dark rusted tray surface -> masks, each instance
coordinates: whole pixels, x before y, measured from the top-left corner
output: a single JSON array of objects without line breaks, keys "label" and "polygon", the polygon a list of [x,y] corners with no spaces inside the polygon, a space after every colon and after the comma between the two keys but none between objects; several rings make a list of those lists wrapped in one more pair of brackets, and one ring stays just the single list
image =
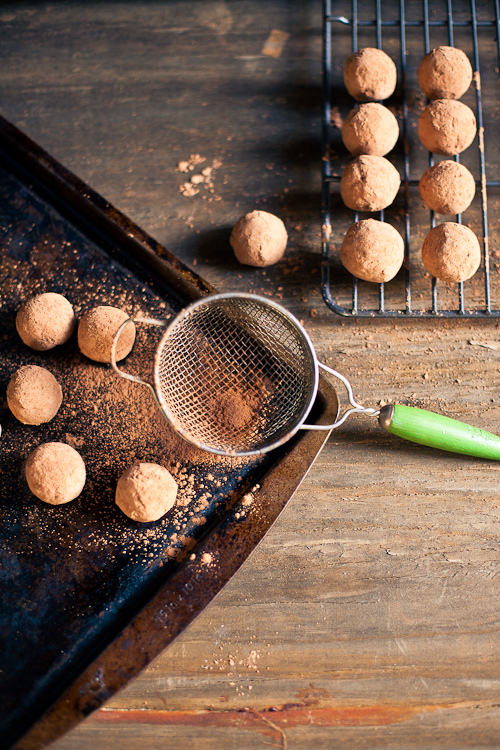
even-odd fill
[{"label": "dark rusted tray surface", "polygon": [[[192,448],[171,430],[159,412],[148,390],[120,379],[106,366],[91,362],[79,353],[75,335],[67,344],[47,352],[36,352],[23,345],[15,329],[15,313],[24,299],[43,290],[63,293],[73,304],[78,317],[95,304],[112,304],[132,314],[166,318],[213,288],[7,122],[0,118],[0,209],[2,237],[0,256],[0,384],[4,393],[11,375],[21,365],[36,364],[49,368],[63,385],[63,404],[57,416],[44,426],[25,426],[13,418],[4,401],[0,416],[3,432],[0,442],[0,577],[2,604],[0,611],[0,747],[41,748],[99,706],[161,651],[221,589],[264,535],[304,477],[329,433],[321,432],[302,433],[288,445],[264,457],[250,460],[218,458]],[[24,479],[24,461],[36,444],[56,439],[77,447],[87,466],[87,483],[81,496],[66,506],[50,507],[34,498]],[[179,482],[177,508],[155,524],[135,524],[114,505],[114,490],[120,473],[137,459],[165,464]],[[157,333],[142,328],[126,369],[149,375]],[[312,418],[333,421],[338,407],[334,390],[323,381]]]}]

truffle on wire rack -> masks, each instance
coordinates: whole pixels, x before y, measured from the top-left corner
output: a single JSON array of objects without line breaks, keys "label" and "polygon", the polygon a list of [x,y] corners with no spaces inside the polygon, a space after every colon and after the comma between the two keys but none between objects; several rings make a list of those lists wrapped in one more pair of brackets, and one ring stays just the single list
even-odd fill
[{"label": "truffle on wire rack", "polygon": [[340,192],[346,206],[357,211],[380,211],[393,203],[399,189],[401,181],[398,170],[384,157],[371,155],[361,155],[351,161],[344,170],[340,182]]},{"label": "truffle on wire rack", "polygon": [[470,146],[476,136],[476,119],[472,110],[464,104],[455,100],[439,99],[430,103],[421,114],[418,123],[418,135],[425,148],[430,152],[443,155],[454,155],[460,153]]},{"label": "truffle on wire rack", "polygon": [[468,227],[452,222],[446,222],[431,229],[425,238],[422,248],[422,262],[426,269],[435,277],[449,283],[455,283],[467,280],[475,274],[479,267],[481,259],[481,252],[479,242],[475,234]]},{"label": "truffle on wire rack", "polygon": [[25,474],[28,485],[32,493],[41,500],[49,504],[56,505],[67,503],[79,496],[84,487],[86,479],[85,464],[79,453],[69,445],[59,442],[49,442],[40,445],[31,452],[26,463]]},{"label": "truffle on wire rack", "polygon": [[475,179],[468,169],[462,164],[449,160],[444,160],[426,169],[419,182],[419,191],[422,199],[426,206],[437,213],[445,215],[452,214],[459,214],[468,208],[474,197],[476,189]]},{"label": "truffle on wire rack", "polygon": [[430,100],[443,99],[460,99],[470,86],[473,74],[472,67],[469,60],[463,51],[454,47],[443,45],[432,50],[423,57],[418,70],[418,80],[421,88]]},{"label": "truffle on wire rack", "polygon": [[246,214],[237,221],[233,228],[230,239],[230,243],[233,249],[235,256],[240,263],[257,267],[264,267],[274,264],[283,257],[287,244],[288,237],[283,221],[276,216],[268,212],[260,210],[256,210]]},{"label": "truffle on wire rack", "polygon": [[12,375],[7,387],[7,404],[13,415],[23,424],[38,425],[48,422],[57,414],[62,402],[62,388],[52,373],[45,368],[35,365],[27,365],[20,368]]},{"label": "truffle on wire rack", "polygon": [[27,300],[18,311],[16,318],[16,328],[21,338],[25,344],[34,349],[40,351],[48,350],[64,343],[71,337],[76,325],[76,320],[72,305],[63,295],[52,292],[46,292],[35,296]]},{"label": "truffle on wire rack", "polygon": [[[102,305],[93,308],[82,316],[78,326],[78,342],[80,350],[86,357],[98,362],[110,364],[112,344],[115,336],[119,328],[129,317],[125,312],[115,307]],[[122,331],[118,340],[116,350],[116,361],[124,359],[130,352],[134,344],[136,332],[135,325],[132,321]]]},{"label": "truffle on wire rack", "polygon": [[379,283],[388,281],[396,275],[404,261],[404,242],[398,231],[388,223],[369,218],[356,222],[349,227],[344,238],[340,251],[340,257],[343,264],[354,276],[367,281]]},{"label": "truffle on wire rack", "polygon": [[160,465],[153,463],[140,462],[134,464],[124,471],[118,480],[115,497],[116,503],[123,513],[133,520],[144,523],[158,520],[174,506],[178,488],[176,482],[167,469]]},{"label": "truffle on wire rack", "polygon": [[350,111],[344,121],[341,131],[342,140],[347,150],[355,156],[363,154],[383,156],[393,149],[399,137],[399,125],[395,116],[385,105],[375,102],[361,104]]},{"label": "truffle on wire rack", "polygon": [[359,50],[349,55],[344,63],[344,82],[348,91],[355,100],[360,102],[377,101],[383,100],[391,96],[395,89],[397,80],[397,71],[394,62],[386,53],[379,49],[368,47]]}]

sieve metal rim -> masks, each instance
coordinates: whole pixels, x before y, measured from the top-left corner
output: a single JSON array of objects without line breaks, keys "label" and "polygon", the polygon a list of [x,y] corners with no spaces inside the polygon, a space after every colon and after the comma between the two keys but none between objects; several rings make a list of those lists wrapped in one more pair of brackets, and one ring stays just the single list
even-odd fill
[{"label": "sieve metal rim", "polygon": [[[286,443],[302,428],[316,398],[319,384],[319,366],[317,356],[310,338],[303,326],[294,315],[281,305],[263,296],[250,293],[236,292],[227,292],[206,295],[193,302],[181,311],[167,326],[156,348],[153,369],[153,376],[155,396],[163,414],[174,430],[188,442],[203,450],[214,454],[239,457],[264,454]],[[162,353],[167,341],[178,326],[198,308],[202,306],[215,304],[227,299],[246,299],[272,309],[287,319],[300,335],[309,356],[312,366],[312,374],[309,397],[290,429],[284,435],[270,443],[258,449],[229,451],[213,447],[194,439],[191,434],[182,427],[168,406],[163,396],[159,373]]]}]

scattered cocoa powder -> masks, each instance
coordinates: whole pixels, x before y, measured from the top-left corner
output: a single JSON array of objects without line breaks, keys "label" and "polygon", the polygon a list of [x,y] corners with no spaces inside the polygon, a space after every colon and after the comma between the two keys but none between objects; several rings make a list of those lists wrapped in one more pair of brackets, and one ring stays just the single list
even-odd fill
[{"label": "scattered cocoa powder", "polygon": [[[41,362],[51,369],[63,388],[64,398],[56,419],[29,432],[5,411],[2,420],[2,447],[5,459],[1,494],[5,496],[5,524],[20,523],[29,531],[36,528],[39,541],[57,552],[58,557],[82,552],[102,557],[109,574],[127,558],[127,566],[141,566],[145,575],[180,559],[201,535],[206,524],[224,516],[240,495],[240,488],[263,459],[216,456],[197,449],[174,432],[160,411],[149,390],[121,378],[105,367],[86,358],[78,351],[76,338],[69,341],[63,350],[57,347],[43,354],[31,351],[29,364]],[[130,317],[142,315],[168,319],[178,311],[178,300],[158,297],[149,287],[103,255],[54,216],[48,224],[57,236],[57,241],[44,238],[30,246],[29,260],[20,259],[17,245],[6,236],[4,254],[0,260],[0,277],[3,293],[0,297],[0,314],[5,324],[2,336],[5,355],[0,361],[0,374],[6,381],[13,371],[26,363],[26,353],[15,329],[15,317],[23,300],[46,291],[57,277],[58,287],[73,300],[77,318],[96,305],[109,305],[124,311]],[[68,529],[45,513],[42,505],[28,501],[27,489],[19,484],[18,473],[29,452],[43,441],[63,440],[80,451],[87,467],[87,482],[81,497],[64,509]],[[178,485],[177,503],[166,516],[150,525],[139,526],[118,511],[114,502],[115,486],[121,474],[134,462],[153,462],[163,466],[171,473]],[[148,379],[161,329],[139,326],[135,348],[124,368]],[[23,212],[23,200],[16,200],[15,215]],[[26,214],[28,223],[33,211],[28,200]],[[40,223],[38,218],[33,224],[32,240]],[[75,537],[74,527],[86,530]],[[13,494],[20,499],[13,504],[10,499]]]}]

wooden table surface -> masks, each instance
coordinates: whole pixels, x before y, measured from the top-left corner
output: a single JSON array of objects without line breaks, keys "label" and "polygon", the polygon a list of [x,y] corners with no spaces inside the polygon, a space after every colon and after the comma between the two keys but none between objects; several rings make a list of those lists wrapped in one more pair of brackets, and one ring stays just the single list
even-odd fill
[{"label": "wooden table surface", "polygon": [[[0,6],[0,112],[220,290],[258,291],[282,302],[305,323],[320,359],[350,378],[357,398],[368,405],[408,400],[497,432],[500,419],[499,326],[494,320],[441,321],[345,320],[326,308],[320,293],[320,219],[321,3],[230,0],[148,2],[11,2]],[[53,745],[54,750],[193,747],[202,750],[281,748],[500,748],[500,632],[499,621],[500,523],[500,464],[411,445],[382,432],[375,419],[358,415],[334,433],[302,485],[268,535],[218,597],[162,655],[103,708]],[[269,269],[246,268],[235,261],[228,240],[231,227],[242,214],[259,207],[284,219],[290,237],[285,259]],[[182,185],[209,166],[213,176],[187,191]],[[201,159],[190,173],[181,172],[177,166],[197,154]]]}]

